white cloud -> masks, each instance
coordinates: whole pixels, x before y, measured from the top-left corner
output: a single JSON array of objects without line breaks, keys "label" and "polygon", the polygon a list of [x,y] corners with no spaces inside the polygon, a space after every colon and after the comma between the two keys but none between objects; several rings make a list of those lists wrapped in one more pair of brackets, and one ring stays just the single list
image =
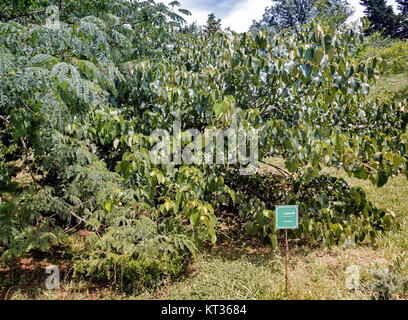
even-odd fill
[{"label": "white cloud", "polygon": [[187,23],[195,22],[200,25],[205,25],[209,14],[213,12],[217,18],[222,18],[222,27],[224,28],[228,27],[237,32],[242,32],[247,31],[252,23],[253,19],[257,20],[261,19],[266,7],[272,4],[271,0],[244,0],[238,1],[225,12],[217,12],[216,8],[212,7],[211,4],[205,5],[206,2],[194,0],[180,0],[181,7],[191,10],[192,16],[186,17]]},{"label": "white cloud", "polygon": [[[266,7],[272,4],[272,0],[236,0],[234,4],[229,8],[225,7],[232,1],[228,0],[211,0],[207,1],[193,0],[179,0],[182,8],[190,10],[192,14],[191,16],[185,17],[188,23],[196,22],[199,25],[205,25],[209,14],[213,12],[217,18],[222,18],[222,27],[224,28],[228,27],[237,32],[243,32],[248,30],[252,23],[252,20],[259,20],[261,19]],[[360,4],[360,0],[348,0],[355,10],[354,14],[351,18],[352,21],[358,19],[364,15],[363,8]],[[397,6],[395,0],[388,0],[387,2],[394,7],[396,12]]]},{"label": "white cloud", "polygon": [[360,0],[348,0],[348,1],[353,8],[354,6],[354,13],[351,19],[354,20],[358,19],[364,15],[363,11],[364,9],[364,7],[360,5]]},{"label": "white cloud", "polygon": [[181,8],[186,9],[187,9],[193,14],[190,16],[183,16],[187,21],[189,24],[194,22],[198,24],[199,25],[203,25],[206,23],[208,16],[211,12],[208,10],[204,10],[200,8],[198,8],[198,2],[200,1],[190,0],[182,0],[178,1],[181,3]]},{"label": "white cloud", "polygon": [[247,31],[252,24],[252,20],[260,20],[265,11],[266,7],[271,5],[271,0],[262,0],[250,1],[248,0],[237,3],[233,8],[231,8],[231,13],[222,20],[223,27],[229,27],[233,30],[237,32],[243,32]]}]

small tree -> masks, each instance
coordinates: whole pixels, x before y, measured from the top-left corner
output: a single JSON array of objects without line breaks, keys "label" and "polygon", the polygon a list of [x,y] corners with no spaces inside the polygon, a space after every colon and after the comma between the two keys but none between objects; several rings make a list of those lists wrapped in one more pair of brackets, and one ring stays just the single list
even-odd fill
[{"label": "small tree", "polygon": [[215,34],[216,32],[221,30],[221,19],[216,19],[214,12],[208,15],[208,17],[207,24],[205,28],[206,30],[207,31],[212,34]]}]

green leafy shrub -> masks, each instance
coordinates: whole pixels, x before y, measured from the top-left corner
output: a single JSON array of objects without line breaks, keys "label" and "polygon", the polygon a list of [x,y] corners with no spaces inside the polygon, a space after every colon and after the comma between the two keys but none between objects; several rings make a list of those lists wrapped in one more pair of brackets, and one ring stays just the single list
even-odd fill
[{"label": "green leafy shrub", "polygon": [[408,67],[406,62],[408,59],[408,42],[405,40],[396,40],[387,38],[383,38],[380,34],[375,34],[371,36],[360,46],[358,48],[354,54],[357,58],[362,61],[376,58],[380,58],[383,61],[384,65],[383,69],[385,74],[402,74],[408,72]]},{"label": "green leafy shrub", "polygon": [[293,199],[288,202],[297,202],[301,203],[301,215],[300,228],[299,232],[307,237],[312,243],[316,240],[323,240],[323,246],[328,247],[336,243],[347,245],[353,245],[367,239],[374,242],[379,232],[390,229],[392,227],[399,227],[394,214],[385,210],[374,207],[368,199],[363,189],[350,187],[344,179],[327,176],[320,176],[322,177],[312,179],[308,184],[295,183],[294,193],[288,196]]},{"label": "green leafy shrub", "polygon": [[124,213],[114,211],[111,213],[115,216],[112,226],[108,228],[103,236],[99,237],[94,234],[86,234],[78,246],[77,240],[72,243],[68,251],[72,257],[72,268],[74,277],[85,277],[90,280],[115,283],[129,290],[139,290],[144,287],[157,287],[163,279],[174,280],[186,273],[190,259],[197,251],[195,243],[189,238],[181,234],[177,234],[165,222],[161,225],[144,216],[137,219],[131,219]]},{"label": "green leafy shrub", "polygon": [[155,257],[148,259],[135,259],[130,256],[124,255],[117,255],[110,253],[99,257],[86,260],[79,260],[74,263],[74,267],[75,271],[74,278],[78,278],[82,275],[89,281],[93,281],[113,284],[123,290],[136,292],[144,288],[155,288],[168,281],[174,281],[187,273],[188,267],[188,259],[182,255],[177,256]]},{"label": "green leafy shrub", "polygon": [[5,262],[9,262],[13,257],[20,256],[33,250],[47,251],[54,245],[58,244],[63,231],[61,227],[57,226],[55,217],[47,216],[48,211],[54,213],[63,209],[42,192],[38,192],[35,187],[30,187],[10,202],[4,202],[0,204],[0,245],[6,249],[2,254],[1,259]]},{"label": "green leafy shrub", "polygon": [[[346,246],[352,246],[366,240],[375,241],[378,233],[393,227],[398,228],[398,223],[393,214],[384,210],[376,208],[368,200],[364,191],[360,188],[351,188],[344,179],[337,178],[324,175],[317,178],[312,178],[309,182],[281,176],[257,175],[252,177],[242,178],[230,182],[240,190],[236,197],[240,216],[248,219],[247,229],[251,233],[259,233],[264,240],[272,240],[272,244],[276,245],[280,232],[275,229],[274,212],[266,208],[279,204],[299,204],[299,229],[292,231],[294,237],[307,239],[309,243],[322,242],[324,248],[339,243]],[[258,194],[258,198],[250,198],[253,193]]]}]

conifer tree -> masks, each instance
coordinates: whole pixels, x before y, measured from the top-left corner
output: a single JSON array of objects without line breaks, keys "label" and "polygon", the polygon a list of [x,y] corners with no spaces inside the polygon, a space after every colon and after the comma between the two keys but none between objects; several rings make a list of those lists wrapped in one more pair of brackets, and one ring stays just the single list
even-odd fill
[{"label": "conifer tree", "polygon": [[398,4],[398,8],[400,11],[402,15],[408,15],[408,0],[396,0],[396,1]]},{"label": "conifer tree", "polygon": [[385,37],[386,36],[396,37],[398,33],[398,21],[397,17],[394,12],[392,6],[386,4],[386,0],[361,0],[360,4],[365,7],[364,12],[370,23],[370,27],[367,31],[368,34],[372,33],[376,31],[381,31]]},{"label": "conifer tree", "polygon": [[214,34],[218,31],[221,30],[221,19],[216,19],[215,15],[216,14],[212,13],[208,15],[208,17],[206,29],[209,33]]},{"label": "conifer tree", "polygon": [[400,12],[400,15],[398,16],[399,20],[399,25],[398,36],[401,38],[408,38],[408,0],[395,0],[398,4],[398,8]]}]

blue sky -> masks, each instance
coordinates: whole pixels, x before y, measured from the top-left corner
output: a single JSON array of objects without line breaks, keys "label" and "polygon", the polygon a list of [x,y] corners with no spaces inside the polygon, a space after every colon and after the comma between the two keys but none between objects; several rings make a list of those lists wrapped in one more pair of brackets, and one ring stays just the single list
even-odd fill
[{"label": "blue sky", "polygon": [[[271,0],[206,0],[202,1],[198,0],[179,0],[182,8],[190,9],[192,15],[185,19],[190,23],[194,21],[201,25],[204,25],[207,19],[209,13],[213,12],[217,17],[222,19],[222,27],[229,27],[238,32],[247,31],[252,22],[253,19],[257,20],[261,19],[264,12],[265,7],[270,6],[272,2]],[[355,13],[352,19],[356,19],[363,16],[363,9],[359,4],[359,0],[348,0],[351,5],[355,8]],[[396,8],[395,0],[388,0],[387,2]]]}]

